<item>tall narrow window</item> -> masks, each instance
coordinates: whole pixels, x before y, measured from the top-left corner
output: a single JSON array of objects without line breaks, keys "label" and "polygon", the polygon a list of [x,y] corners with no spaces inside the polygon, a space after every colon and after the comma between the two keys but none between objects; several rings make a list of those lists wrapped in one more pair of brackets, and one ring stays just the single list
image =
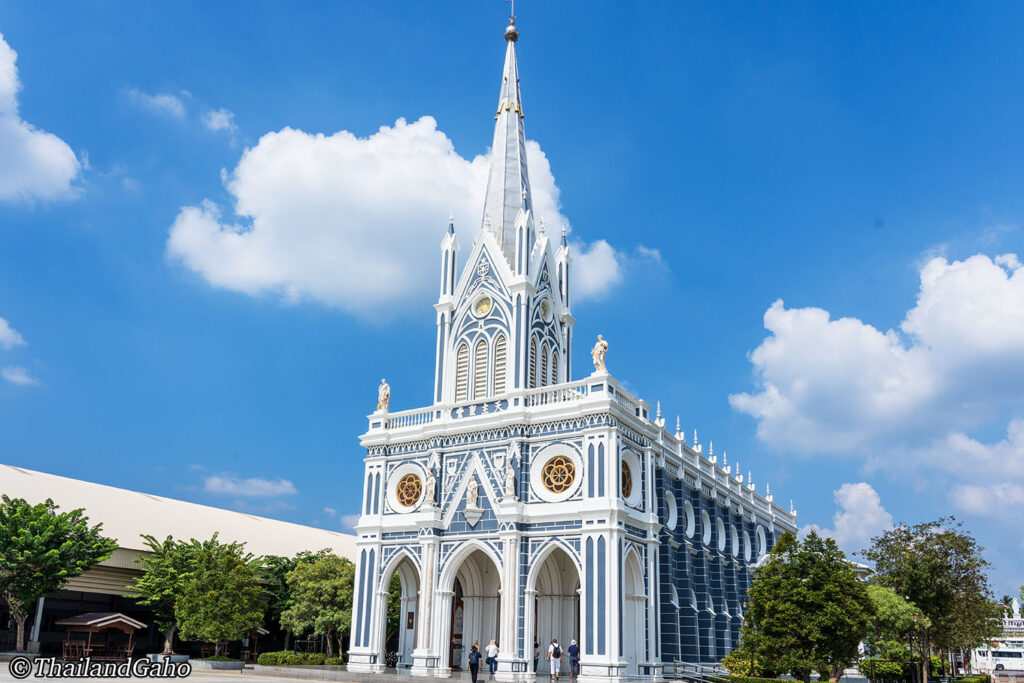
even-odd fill
[{"label": "tall narrow window", "polygon": [[460,344],[457,352],[456,371],[455,402],[462,402],[466,401],[468,397],[468,377],[469,355],[468,346],[464,343]]},{"label": "tall narrow window", "polygon": [[487,380],[487,348],[485,339],[481,338],[477,343],[475,347],[474,357],[473,382],[473,399],[477,400],[485,397]]},{"label": "tall narrow window", "polygon": [[536,386],[537,356],[537,343],[536,338],[531,338],[529,353],[528,382],[528,387],[532,388]]},{"label": "tall narrow window", "polygon": [[505,335],[499,335],[495,341],[494,352],[494,392],[496,396],[504,393],[506,388],[507,356],[507,343]]},{"label": "tall narrow window", "polygon": [[543,386],[547,384],[549,357],[548,346],[545,342],[541,347],[541,352],[539,374],[537,382],[537,386]]},{"label": "tall narrow window", "polygon": [[558,364],[559,354],[557,349],[553,347],[552,351],[551,368],[551,375],[550,384],[558,384]]}]

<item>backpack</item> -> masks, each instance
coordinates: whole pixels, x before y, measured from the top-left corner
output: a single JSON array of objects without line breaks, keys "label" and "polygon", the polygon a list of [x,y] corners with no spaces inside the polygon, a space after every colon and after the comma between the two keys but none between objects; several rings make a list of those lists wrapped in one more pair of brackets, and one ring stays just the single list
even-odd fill
[{"label": "backpack", "polygon": [[553,650],[552,653],[552,657],[557,659],[561,658],[562,654],[560,646],[556,645],[555,645]]}]

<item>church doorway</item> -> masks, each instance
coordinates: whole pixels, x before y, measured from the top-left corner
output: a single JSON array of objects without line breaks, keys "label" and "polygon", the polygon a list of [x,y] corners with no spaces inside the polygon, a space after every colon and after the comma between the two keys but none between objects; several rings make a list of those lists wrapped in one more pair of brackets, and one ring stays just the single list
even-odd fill
[{"label": "church doorway", "polygon": [[639,664],[645,651],[646,627],[645,621],[646,603],[647,599],[643,587],[643,571],[635,553],[631,552],[627,554],[623,569],[623,611],[621,640],[622,646],[622,658],[627,662],[626,675],[639,675]]},{"label": "church doorway", "polygon": [[562,673],[567,675],[569,665],[568,648],[572,640],[580,641],[580,575],[576,564],[567,552],[560,547],[552,546],[549,551],[540,558],[539,564],[535,564],[528,581],[527,594],[533,597],[532,628],[527,630],[527,651],[533,653],[533,643],[536,642],[540,653],[537,670],[538,674],[550,674],[550,668],[546,655],[552,639],[557,639],[563,653]]},{"label": "church doorway", "polygon": [[383,637],[379,640],[382,648],[379,661],[384,662],[386,666],[400,669],[412,666],[412,653],[415,647],[419,579],[418,570],[408,556],[403,556],[383,578],[381,586],[388,594],[383,623]]},{"label": "church doorway", "polygon": [[456,572],[452,587],[448,656],[450,668],[465,669],[471,645],[477,640],[482,653],[491,639],[499,640],[500,608],[500,576],[498,568],[486,553],[478,549],[473,551],[464,559]]}]

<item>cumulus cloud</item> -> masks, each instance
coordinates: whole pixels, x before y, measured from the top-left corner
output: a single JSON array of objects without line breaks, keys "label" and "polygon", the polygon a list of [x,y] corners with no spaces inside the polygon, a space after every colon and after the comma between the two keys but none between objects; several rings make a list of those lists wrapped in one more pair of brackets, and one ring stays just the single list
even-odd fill
[{"label": "cumulus cloud", "polygon": [[822,535],[830,536],[835,539],[837,544],[846,552],[855,552],[867,546],[872,538],[893,526],[892,516],[882,505],[880,497],[875,489],[866,482],[844,484],[833,492],[835,502],[837,507],[834,515],[832,528],[825,528],[812,524],[801,528],[801,536],[813,529]]},{"label": "cumulus cloud", "polygon": [[185,105],[181,98],[173,94],[166,93],[149,94],[132,87],[128,92],[129,100],[136,106],[149,112],[181,119],[185,117]]},{"label": "cumulus cloud", "polygon": [[7,381],[13,384],[21,386],[31,386],[39,383],[26,368],[19,366],[8,366],[0,370],[0,375]]},{"label": "cumulus cloud", "polygon": [[25,344],[24,337],[11,327],[7,320],[0,316],[0,347],[8,350],[16,346]]},{"label": "cumulus cloud", "polygon": [[350,531],[354,531],[355,527],[359,520],[360,516],[359,514],[346,514],[341,517],[340,525],[343,530]]},{"label": "cumulus cloud", "polygon": [[828,312],[817,308],[787,309],[782,301],[775,302],[765,314],[764,323],[771,334],[750,354],[759,390],[730,396],[731,406],[758,419],[758,437],[773,447],[807,453],[862,453],[881,446],[923,447],[946,435],[962,431],[990,420],[1008,406],[1024,407],[1024,270],[1015,255],[1009,254],[992,259],[981,254],[953,263],[941,257],[931,259],[921,268],[921,282],[916,304],[906,315],[898,332],[891,329],[884,332],[855,318],[832,319]]},{"label": "cumulus cloud", "polygon": [[291,481],[279,478],[275,480],[271,480],[260,478],[241,478],[231,475],[215,475],[206,478],[204,482],[205,491],[216,494],[250,497],[269,497],[296,494],[297,490]]},{"label": "cumulus cloud", "polygon": [[[463,158],[430,116],[408,123],[403,118],[362,139],[345,130],[327,136],[288,128],[264,135],[255,146],[245,151],[233,171],[224,174],[226,187],[235,200],[233,216],[211,201],[181,208],[166,242],[168,254],[215,286],[253,295],[273,294],[292,301],[311,300],[367,317],[381,317],[428,302],[436,296],[437,262],[433,257],[452,211],[465,259],[480,225],[487,171],[487,156]],[[604,241],[578,245],[575,291],[583,298],[599,295],[621,278],[616,252]],[[560,209],[559,192],[546,155],[535,141],[526,142],[535,213],[553,227],[568,224]]]},{"label": "cumulus cloud", "polygon": [[20,118],[17,100],[17,94],[21,87],[16,65],[17,55],[0,34],[0,151],[0,200],[53,200],[73,197],[77,193],[72,183],[82,169],[76,156],[65,142],[53,134],[40,130]]},{"label": "cumulus cloud", "polygon": [[218,132],[222,131],[232,133],[236,131],[237,127],[234,120],[235,114],[227,109],[222,108],[214,110],[209,110],[204,113],[202,117],[202,123],[209,131]]},{"label": "cumulus cloud", "polygon": [[1014,483],[1000,483],[991,485],[957,485],[950,493],[949,498],[952,503],[962,511],[978,515],[999,518],[1012,514],[1018,514],[1024,502],[1024,486]]}]

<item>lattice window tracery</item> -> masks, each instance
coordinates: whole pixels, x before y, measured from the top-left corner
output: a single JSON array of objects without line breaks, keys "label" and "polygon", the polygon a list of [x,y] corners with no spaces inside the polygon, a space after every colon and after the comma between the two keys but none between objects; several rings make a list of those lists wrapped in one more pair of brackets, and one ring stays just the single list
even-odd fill
[{"label": "lattice window tracery", "polygon": [[541,474],[542,483],[546,489],[552,493],[558,494],[570,489],[575,479],[575,465],[569,457],[560,455],[552,458],[544,465]]},{"label": "lattice window tracery", "polygon": [[622,497],[627,499],[631,496],[633,486],[631,469],[625,460],[622,460],[621,465],[621,481]]},{"label": "lattice window tracery", "polygon": [[399,504],[405,507],[412,507],[418,502],[423,488],[421,479],[416,475],[411,473],[402,477],[396,486],[396,498]]}]

